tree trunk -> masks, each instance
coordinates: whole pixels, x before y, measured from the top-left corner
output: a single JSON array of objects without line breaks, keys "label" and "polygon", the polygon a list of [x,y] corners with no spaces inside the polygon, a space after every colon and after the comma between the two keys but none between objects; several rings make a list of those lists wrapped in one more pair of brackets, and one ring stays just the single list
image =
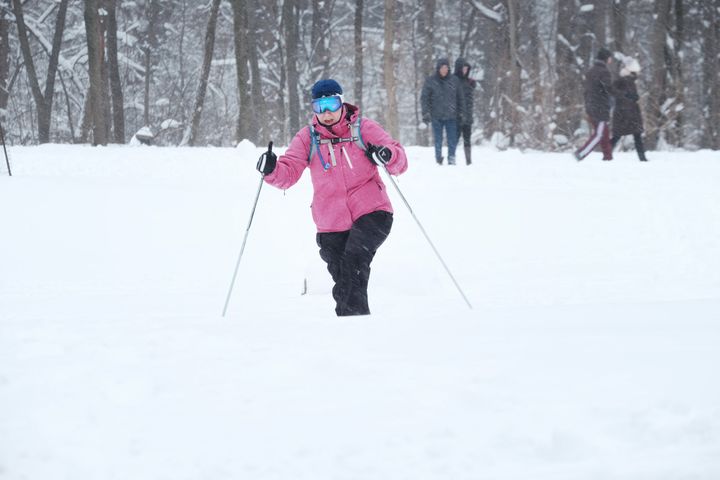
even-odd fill
[{"label": "tree trunk", "polygon": [[153,54],[158,44],[156,29],[159,21],[160,13],[160,7],[159,0],[146,0],[145,16],[148,23],[148,29],[143,49],[145,73],[144,82],[144,111],[143,118],[144,126],[150,126],[151,122],[150,117],[150,91],[152,83],[153,73]]},{"label": "tree trunk", "polygon": [[[554,120],[556,137],[560,147],[571,147],[575,138],[575,132],[579,125],[583,116],[582,89],[584,63],[577,56],[575,52],[578,48],[574,27],[576,8],[574,0],[558,0],[557,33],[555,43],[555,72],[556,76],[555,91],[555,115]],[[559,140],[560,137],[567,139],[568,143],[563,140]]]},{"label": "tree trunk", "polygon": [[704,61],[702,67],[702,101],[706,107],[703,111],[703,122],[704,126],[701,147],[720,150],[720,83],[718,79],[720,75],[720,31],[717,27],[720,22],[720,0],[711,0],[703,3],[701,10],[704,21],[703,32],[703,57]]},{"label": "tree trunk", "polygon": [[210,11],[206,32],[204,44],[204,53],[200,79],[190,125],[183,140],[182,144],[194,146],[198,135],[200,120],[204,104],[214,48],[217,19],[221,0],[213,0]]},{"label": "tree trunk", "polygon": [[110,84],[112,111],[113,135],[113,142],[120,144],[125,144],[124,103],[118,60],[117,31],[117,21],[116,16],[117,0],[107,0],[107,8],[108,12],[107,25],[107,53]]},{"label": "tree trunk", "polygon": [[538,28],[538,22],[534,2],[522,2],[518,4],[520,21],[517,35],[523,40],[518,42],[519,46],[518,54],[522,54],[522,64],[527,70],[527,88],[531,89],[532,93],[529,111],[525,117],[531,124],[524,129],[530,138],[530,147],[541,149],[545,144],[546,139],[545,130],[550,121],[545,114],[545,91],[547,90],[543,84],[543,73],[541,67],[541,41]]},{"label": "tree trunk", "polygon": [[88,51],[89,81],[90,86],[88,110],[91,121],[93,136],[93,145],[107,145],[107,128],[105,122],[105,108],[103,95],[102,66],[102,58],[100,24],[98,13],[98,4],[97,0],[86,0],[84,15],[86,30]]},{"label": "tree trunk", "polygon": [[397,107],[396,86],[393,53],[394,34],[395,28],[394,20],[395,0],[385,0],[384,21],[384,80],[387,99],[387,104],[385,108],[386,118],[386,126],[393,138],[398,139],[399,135]]},{"label": "tree trunk", "polygon": [[9,36],[10,22],[9,22],[6,8],[9,8],[5,4],[7,0],[3,0],[0,10],[0,110],[6,110],[9,96]]},{"label": "tree trunk", "polygon": [[[417,17],[417,28],[418,60],[416,63],[416,69],[421,73],[416,77],[417,82],[415,90],[416,94],[415,103],[419,104],[419,94],[421,91],[426,77],[434,73],[435,61],[433,50],[434,46],[435,16],[436,4],[436,0],[418,0],[419,11]],[[430,145],[430,128],[422,131],[418,130],[417,135],[420,139],[419,145]]]},{"label": "tree trunk", "polygon": [[612,47],[613,51],[618,51],[627,54],[625,51],[626,42],[627,9],[629,0],[616,0],[612,3],[611,10],[611,29],[613,38]]},{"label": "tree trunk", "polygon": [[268,125],[266,106],[262,92],[262,79],[259,66],[257,49],[258,49],[257,35],[248,33],[250,32],[249,26],[256,24],[256,0],[246,0],[246,30],[247,34],[246,38],[247,54],[250,66],[251,79],[252,105],[252,115],[253,119],[249,124],[251,128],[250,132],[251,140],[256,144],[260,142],[261,138],[267,137]]},{"label": "tree trunk", "polygon": [[356,0],[355,5],[354,32],[354,73],[355,77],[354,86],[355,94],[354,103],[362,110],[363,82],[363,58],[362,35],[363,13],[363,0]]},{"label": "tree trunk", "polygon": [[299,130],[299,106],[298,85],[299,81],[297,68],[298,50],[299,39],[298,34],[297,18],[294,0],[285,0],[283,4],[282,20],[285,30],[285,44],[288,98],[289,108],[289,129],[292,136]]},{"label": "tree trunk", "polygon": [[328,0],[312,0],[312,20],[311,43],[311,71],[318,71],[313,76],[313,82],[321,78],[325,78],[328,74],[329,68],[329,54],[326,41],[330,15],[328,8]]},{"label": "tree trunk", "polygon": [[672,72],[674,79],[674,94],[676,101],[676,106],[674,114],[674,122],[672,136],[672,143],[677,146],[682,147],[684,143],[683,125],[684,121],[684,89],[685,89],[682,59],[684,55],[685,29],[684,9],[683,0],[674,0],[675,6],[674,11],[675,15],[674,50],[672,56]]},{"label": "tree trunk", "polygon": [[249,81],[247,50],[246,11],[245,0],[231,0],[233,11],[234,40],[236,64],[239,109],[236,139],[239,141],[250,138],[252,117],[251,113],[252,105],[250,96],[248,92],[248,79]]},{"label": "tree trunk", "polygon": [[505,24],[505,34],[506,38],[505,43],[505,63],[507,67],[506,74],[508,78],[507,88],[504,93],[506,105],[504,109],[505,117],[504,133],[508,135],[510,140],[509,145],[515,146],[516,137],[520,131],[518,110],[522,103],[521,92],[521,77],[520,62],[517,55],[518,49],[517,41],[518,21],[518,9],[517,0],[505,0],[508,13],[508,18]]},{"label": "tree trunk", "polygon": [[655,5],[655,13],[656,17],[651,35],[651,48],[652,78],[648,106],[648,124],[647,147],[651,150],[656,148],[661,137],[661,132],[666,121],[666,114],[663,107],[667,97],[668,84],[667,79],[668,75],[666,59],[668,54],[667,49],[667,38],[669,29],[671,0],[656,0]]}]

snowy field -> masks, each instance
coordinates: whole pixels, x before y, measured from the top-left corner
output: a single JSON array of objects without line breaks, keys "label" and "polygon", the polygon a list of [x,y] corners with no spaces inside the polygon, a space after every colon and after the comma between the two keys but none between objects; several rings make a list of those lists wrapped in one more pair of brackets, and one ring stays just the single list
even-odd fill
[{"label": "snowy field", "polygon": [[286,193],[264,185],[226,319],[220,315],[260,177],[253,168],[261,149],[48,146],[10,149],[14,177],[0,176],[0,480],[264,480],[439,479],[540,480],[718,480],[720,474],[720,155],[716,152],[649,152],[650,163],[639,163],[634,152],[618,153],[614,162],[602,162],[598,152],[579,164],[570,155],[475,149],[473,166],[438,167],[429,148],[408,147],[410,167],[398,184],[475,308],[468,309],[392,186],[388,185],[396,212],[394,229],[372,266],[369,317],[335,318],[328,275],[317,253],[309,208],[311,191],[308,175]]}]

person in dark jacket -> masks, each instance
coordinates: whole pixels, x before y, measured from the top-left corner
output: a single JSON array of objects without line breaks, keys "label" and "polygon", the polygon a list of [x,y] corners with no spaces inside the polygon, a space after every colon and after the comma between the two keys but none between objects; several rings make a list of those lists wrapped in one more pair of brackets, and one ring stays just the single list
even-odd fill
[{"label": "person in dark jacket", "polygon": [[640,67],[636,60],[632,60],[620,70],[620,78],[613,83],[613,93],[615,97],[615,106],[613,111],[611,144],[613,149],[623,135],[633,135],[636,151],[640,161],[647,161],[642,140],[643,124],[641,112],[638,103],[639,97],[635,83]]},{"label": "person in dark jacket", "polygon": [[462,97],[460,108],[458,111],[458,140],[462,135],[465,158],[467,166],[471,164],[471,138],[473,118],[474,94],[474,90],[477,82],[469,77],[471,66],[464,58],[458,58],[455,63],[454,75],[459,79],[461,87]]},{"label": "person in dark jacket", "polygon": [[432,125],[435,148],[435,156],[437,163],[441,165],[443,161],[442,153],[443,133],[444,128],[447,137],[448,151],[448,165],[455,165],[455,153],[458,139],[457,130],[457,120],[462,100],[461,86],[458,78],[454,75],[450,75],[449,61],[444,58],[437,61],[435,74],[427,78],[422,89],[421,98],[422,118],[424,123]]},{"label": "person in dark jacket", "polygon": [[603,160],[612,160],[612,147],[610,141],[608,125],[610,117],[612,86],[612,78],[608,66],[612,61],[612,54],[608,49],[602,48],[598,51],[594,64],[586,73],[584,88],[585,109],[593,129],[590,139],[575,153],[575,158],[579,161],[585,158],[599,143],[603,153]]}]

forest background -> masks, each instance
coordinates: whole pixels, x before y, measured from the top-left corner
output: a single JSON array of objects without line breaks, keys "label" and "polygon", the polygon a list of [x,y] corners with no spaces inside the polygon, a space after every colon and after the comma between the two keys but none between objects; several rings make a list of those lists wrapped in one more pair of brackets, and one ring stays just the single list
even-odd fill
[{"label": "forest background", "polygon": [[473,65],[471,77],[476,78],[473,143],[489,142],[497,147],[559,151],[573,149],[586,133],[582,93],[583,74],[600,46],[608,46],[617,56],[611,68],[615,76],[625,56],[637,59],[642,67],[638,81],[648,149],[720,149],[720,0],[500,0],[0,0],[0,111],[6,143],[29,145],[41,143],[126,143],[145,126],[157,145],[233,145],[245,138],[258,145],[271,140],[284,145],[309,118],[309,89],[316,80],[332,76],[344,86],[346,101],[361,106],[364,115],[376,119],[405,144],[429,145],[429,129],[422,128],[419,98],[423,82],[434,71],[437,58],[464,58]]}]

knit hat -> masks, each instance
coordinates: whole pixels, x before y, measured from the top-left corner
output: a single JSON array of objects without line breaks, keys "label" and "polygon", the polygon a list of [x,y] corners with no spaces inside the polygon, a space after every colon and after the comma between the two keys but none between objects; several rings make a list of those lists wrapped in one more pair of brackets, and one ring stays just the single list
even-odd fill
[{"label": "knit hat", "polygon": [[323,79],[316,82],[313,86],[311,91],[313,100],[319,98],[329,96],[340,95],[344,92],[338,82],[332,79]]},{"label": "knit hat", "polygon": [[639,73],[641,69],[639,62],[636,59],[632,59],[625,62],[626,63],[626,67],[630,73]]},{"label": "knit hat", "polygon": [[601,47],[598,52],[597,51],[596,57],[598,60],[605,61],[612,56],[612,52],[606,48],[602,47]]},{"label": "knit hat", "polygon": [[640,66],[638,61],[634,59],[627,57],[624,61],[624,66],[619,72],[621,77],[625,77],[631,74],[637,74],[640,70]]},{"label": "knit hat", "polygon": [[449,67],[450,65],[449,60],[446,58],[439,58],[436,64],[436,71],[439,71],[441,67],[441,66],[445,65]]}]

